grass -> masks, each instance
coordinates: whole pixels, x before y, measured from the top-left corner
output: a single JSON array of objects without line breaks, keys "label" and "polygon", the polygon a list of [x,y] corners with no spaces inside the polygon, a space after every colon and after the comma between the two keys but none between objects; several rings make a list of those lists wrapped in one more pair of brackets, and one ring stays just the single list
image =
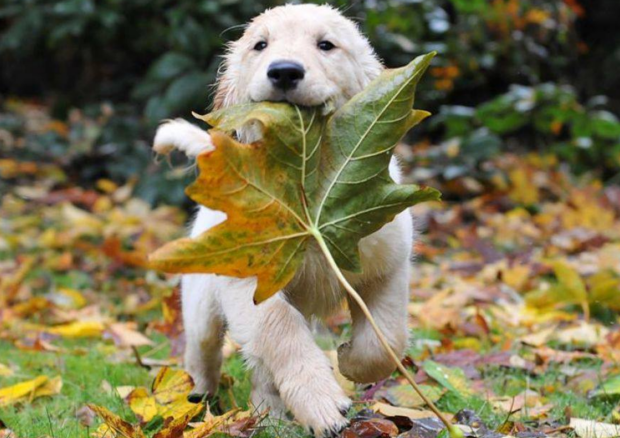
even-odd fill
[{"label": "grass", "polygon": [[[69,438],[87,437],[96,428],[97,422],[89,428],[81,425],[76,413],[88,402],[107,407],[127,421],[136,421],[135,417],[124,401],[114,392],[107,392],[103,387],[134,386],[150,386],[152,377],[147,370],[133,363],[113,363],[110,352],[116,351],[102,343],[92,344],[86,340],[76,341],[64,341],[58,345],[72,353],[48,353],[21,351],[4,341],[0,342],[0,356],[3,362],[15,366],[20,372],[10,377],[0,377],[0,387],[34,378],[39,375],[55,376],[61,375],[64,383],[61,395],[38,399],[28,404],[6,407],[0,410],[0,418],[22,438],[33,438],[45,436]],[[613,400],[597,399],[591,400],[570,390],[561,390],[567,377],[558,365],[550,367],[544,374],[534,376],[522,370],[496,367],[489,367],[484,373],[483,377],[496,394],[514,396],[528,388],[544,395],[554,406],[549,416],[555,419],[564,418],[566,408],[571,408],[572,416],[576,417],[609,421],[611,412],[616,405]],[[246,410],[251,388],[250,374],[246,369],[240,356],[235,354],[224,363],[222,384],[217,399],[211,403],[214,412],[224,412],[236,406]],[[466,408],[475,411],[488,426],[496,428],[512,418],[494,410],[488,400],[478,397],[465,399],[453,393],[448,393],[439,400],[438,405],[442,411],[454,413]],[[258,437],[307,437],[303,430],[291,422],[268,422]],[[597,369],[600,365],[597,360],[579,364],[586,369]],[[161,348],[157,355],[163,357],[167,355],[166,348]]]},{"label": "grass", "polygon": [[10,377],[0,377],[0,388],[22,381],[32,379],[40,375],[51,377],[61,375],[63,382],[62,393],[56,396],[39,399],[29,404],[5,407],[0,410],[0,419],[20,437],[24,438],[45,436],[69,438],[88,437],[90,432],[88,428],[81,425],[75,413],[87,403],[93,403],[107,407],[117,413],[126,420],[134,421],[135,417],[129,408],[115,392],[109,393],[103,389],[106,381],[112,388],[125,385],[138,386],[148,386],[152,379],[147,370],[131,364],[111,363],[100,343],[90,350],[87,341],[65,342],[59,345],[68,349],[84,349],[84,354],[62,354],[21,351],[6,342],[0,341],[0,355],[5,363],[17,365],[19,372]]}]

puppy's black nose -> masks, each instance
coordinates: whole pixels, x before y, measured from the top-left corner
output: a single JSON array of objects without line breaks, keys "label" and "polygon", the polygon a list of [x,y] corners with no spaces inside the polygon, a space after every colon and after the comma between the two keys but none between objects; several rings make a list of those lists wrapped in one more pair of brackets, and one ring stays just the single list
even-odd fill
[{"label": "puppy's black nose", "polygon": [[267,75],[273,86],[282,90],[286,90],[294,88],[304,77],[305,73],[303,66],[298,63],[290,61],[278,61],[272,63],[268,68]]}]

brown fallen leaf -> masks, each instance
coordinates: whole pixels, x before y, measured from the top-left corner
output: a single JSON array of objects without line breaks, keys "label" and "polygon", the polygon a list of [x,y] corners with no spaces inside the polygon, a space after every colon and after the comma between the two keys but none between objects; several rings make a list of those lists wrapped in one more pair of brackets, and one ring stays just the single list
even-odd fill
[{"label": "brown fallen leaf", "polygon": [[386,438],[398,436],[399,431],[397,427],[393,422],[386,419],[374,418],[353,421],[351,425],[342,432],[342,438]]},{"label": "brown fallen leaf", "polygon": [[128,323],[113,323],[107,327],[104,334],[104,338],[108,337],[112,339],[117,346],[122,347],[127,347],[150,346],[155,344],[152,341],[144,335],[136,330],[138,324],[130,322]]},{"label": "brown fallen leaf", "polygon": [[565,363],[569,363],[576,360],[583,359],[592,359],[596,358],[596,355],[584,352],[578,351],[568,351],[556,350],[546,346],[544,346],[533,350],[536,356],[544,363],[550,362]]},{"label": "brown fallen leaf", "polygon": [[84,405],[75,412],[75,415],[79,422],[82,426],[89,427],[93,425],[94,419],[96,415],[94,411],[88,406]]},{"label": "brown fallen leaf", "polygon": [[114,432],[114,435],[107,433],[108,429],[100,427],[94,432],[93,437],[100,438],[115,438],[119,435],[124,438],[146,438],[139,426],[134,426],[123,420],[118,416],[107,409],[93,404],[86,405],[97,414],[104,422],[106,426]]},{"label": "brown fallen leaf", "polygon": [[195,412],[188,412],[182,416],[176,417],[168,417],[164,422],[163,428],[152,437],[154,438],[178,438],[182,437],[184,431],[192,419],[197,413]]},{"label": "brown fallen leaf", "polygon": [[213,416],[208,407],[203,421],[199,423],[190,424],[195,428],[184,433],[183,438],[202,438],[210,436],[217,432],[228,434],[228,436],[245,436],[245,432],[249,431],[253,427],[260,422],[260,418],[253,417],[251,411],[242,411],[239,409],[233,409],[219,416]]},{"label": "brown fallen leaf", "polygon": [[505,412],[510,413],[518,412],[526,408],[537,408],[541,406],[541,397],[538,393],[531,390],[527,390],[514,397],[495,397],[490,400],[492,406]]}]

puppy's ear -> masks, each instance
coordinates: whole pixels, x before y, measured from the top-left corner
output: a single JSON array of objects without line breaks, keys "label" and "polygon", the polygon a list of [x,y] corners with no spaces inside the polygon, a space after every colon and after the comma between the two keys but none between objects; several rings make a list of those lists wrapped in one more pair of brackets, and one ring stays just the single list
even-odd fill
[{"label": "puppy's ear", "polygon": [[213,109],[216,110],[223,108],[227,97],[230,91],[230,84],[228,80],[224,77],[220,76],[217,84],[215,94],[214,93]]},{"label": "puppy's ear", "polygon": [[218,110],[238,103],[238,96],[240,91],[238,89],[238,81],[235,79],[238,74],[238,66],[239,62],[233,56],[233,52],[232,52],[234,45],[230,45],[229,52],[226,56],[218,71],[213,104],[213,109]]}]

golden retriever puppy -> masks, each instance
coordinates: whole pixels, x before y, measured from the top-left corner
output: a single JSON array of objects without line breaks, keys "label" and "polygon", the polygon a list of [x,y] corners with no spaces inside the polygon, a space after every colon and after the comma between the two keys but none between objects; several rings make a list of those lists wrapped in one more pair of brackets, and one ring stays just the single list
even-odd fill
[{"label": "golden retriever puppy", "polygon": [[[289,286],[262,304],[254,306],[252,298],[256,279],[242,279],[211,275],[184,275],[182,279],[183,315],[187,341],[185,367],[195,380],[197,392],[213,394],[217,389],[220,372],[222,339],[225,329],[242,347],[242,352],[253,373],[252,404],[260,411],[268,409],[271,415],[282,416],[289,410],[298,421],[320,436],[338,431],[347,424],[345,416],[351,402],[336,382],[329,361],[314,341],[308,321],[313,317],[324,317],[339,308],[346,295],[320,253],[310,248],[301,268]],[[329,6],[305,5],[288,5],[269,10],[252,20],[239,40],[231,44],[218,80],[214,106],[218,108],[255,101],[285,101],[304,106],[340,106],[361,90],[380,73],[383,67],[370,45],[354,23]],[[401,355],[407,343],[407,305],[409,293],[410,258],[413,236],[412,220],[408,212],[403,212],[379,231],[361,241],[363,274],[346,276],[366,301],[373,315],[397,352]],[[373,382],[389,376],[395,368],[357,306],[350,302],[352,321],[352,339],[338,349],[339,366],[344,375],[356,382]],[[164,123],[158,130],[153,148],[160,153],[179,148],[191,157],[212,147],[209,134],[191,124],[180,120]],[[195,237],[225,220],[225,214],[200,207],[190,235]],[[257,140],[251,131],[242,129],[238,134],[242,141]],[[394,159],[390,167],[391,176],[398,182],[401,176]]]}]

